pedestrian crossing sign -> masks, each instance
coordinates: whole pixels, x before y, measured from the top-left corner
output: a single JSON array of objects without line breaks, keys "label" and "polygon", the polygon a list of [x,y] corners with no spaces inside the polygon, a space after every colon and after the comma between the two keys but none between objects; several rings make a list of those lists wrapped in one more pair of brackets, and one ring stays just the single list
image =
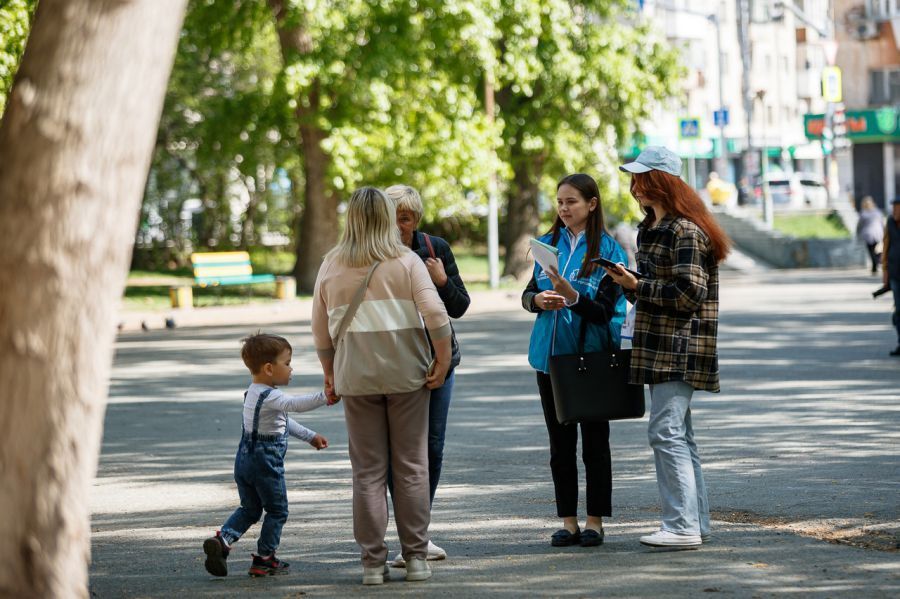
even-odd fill
[{"label": "pedestrian crossing sign", "polygon": [[822,76],[822,96],[826,102],[837,103],[842,102],[842,78],[841,69],[836,66],[828,66],[823,69]]},{"label": "pedestrian crossing sign", "polygon": [[688,140],[700,138],[700,119],[696,117],[691,117],[687,118],[683,118],[679,120],[679,138]]}]

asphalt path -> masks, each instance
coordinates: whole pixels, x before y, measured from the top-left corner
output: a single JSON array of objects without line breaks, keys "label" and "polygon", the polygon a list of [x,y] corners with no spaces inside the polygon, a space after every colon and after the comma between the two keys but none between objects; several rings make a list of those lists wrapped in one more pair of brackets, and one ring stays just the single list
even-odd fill
[{"label": "asphalt path", "polygon": [[[100,461],[93,493],[91,589],[93,597],[266,597],[429,596],[692,597],[704,593],[732,597],[900,597],[900,359],[887,356],[894,343],[888,299],[871,300],[876,279],[850,270],[724,273],[720,336],[721,394],[697,393],[692,410],[713,512],[713,539],[698,551],[670,552],[644,548],[637,539],[658,527],[657,490],[644,419],[612,423],[614,516],[605,522],[606,544],[597,548],[552,548],[548,536],[557,529],[547,441],[534,375],[525,358],[533,316],[522,311],[514,294],[476,295],[472,313],[455,323],[463,351],[450,414],[442,480],[432,513],[431,537],[449,553],[449,560],[433,563],[434,575],[428,582],[405,583],[400,569],[382,587],[362,587],[358,548],[352,536],[350,466],[341,404],[301,415],[300,421],[329,438],[330,448],[318,452],[296,440],[289,447],[286,467],[291,510],[278,555],[292,564],[290,575],[253,580],[245,574],[258,528],[252,528],[230,555],[228,578],[209,577],[203,567],[202,540],[217,529],[238,503],[230,468],[240,432],[241,395],[249,380],[239,357],[239,339],[256,328],[243,323],[123,334],[118,339]],[[312,346],[308,319],[265,325],[294,343],[295,392],[318,390],[322,379]],[[392,556],[399,547],[391,522],[388,541]]]}]

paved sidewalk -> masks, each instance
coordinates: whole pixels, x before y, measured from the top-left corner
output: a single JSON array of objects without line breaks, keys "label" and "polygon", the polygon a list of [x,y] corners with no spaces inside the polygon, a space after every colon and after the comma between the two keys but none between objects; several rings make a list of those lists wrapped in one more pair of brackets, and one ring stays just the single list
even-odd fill
[{"label": "paved sidewalk", "polygon": [[[713,542],[696,552],[660,552],[641,547],[636,538],[654,529],[659,515],[651,454],[646,444],[646,419],[613,423],[614,515],[606,524],[607,542],[600,548],[551,548],[548,536],[558,527],[549,472],[547,442],[533,374],[525,358],[532,316],[518,308],[518,293],[492,292],[477,296],[471,313],[456,323],[463,351],[450,417],[444,471],[432,518],[432,537],[451,557],[434,565],[435,577],[424,583],[403,583],[401,570],[382,588],[361,587],[358,551],[352,538],[349,464],[341,404],[302,415],[301,421],[330,438],[331,447],[319,453],[296,441],[289,450],[287,471],[291,510],[279,555],[293,564],[290,576],[251,580],[245,573],[258,528],[251,529],[229,558],[232,576],[217,580],[204,572],[201,543],[227,516],[238,501],[230,473],[239,427],[240,397],[247,378],[239,358],[239,338],[258,326],[287,335],[295,345],[295,391],[314,390],[322,381],[310,340],[308,315],[296,312],[252,316],[231,325],[226,318],[209,326],[121,334],[118,341],[100,465],[92,497],[93,555],[90,586],[94,597],[152,597],[543,596],[692,597],[704,593],[741,597],[897,597],[900,591],[900,361],[887,355],[894,342],[887,301],[872,301],[870,293],[879,283],[865,274],[837,270],[728,273],[723,277],[721,342],[722,394],[697,394],[693,415],[714,513]],[[391,529],[388,540],[392,555],[399,546]]]}]

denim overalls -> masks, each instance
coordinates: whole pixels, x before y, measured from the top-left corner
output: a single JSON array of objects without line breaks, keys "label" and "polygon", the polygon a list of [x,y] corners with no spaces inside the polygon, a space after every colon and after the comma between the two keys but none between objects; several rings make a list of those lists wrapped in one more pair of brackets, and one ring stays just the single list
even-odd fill
[{"label": "denim overalls", "polygon": [[271,556],[279,545],[282,528],[288,517],[288,505],[284,475],[284,458],[287,446],[287,430],[282,434],[258,434],[259,414],[263,403],[273,389],[267,389],[258,398],[254,414],[252,432],[248,433],[242,428],[242,436],[235,459],[234,476],[238,489],[241,505],[229,518],[221,529],[221,534],[229,545],[241,537],[247,529],[258,521],[265,509],[265,514],[258,542],[257,553],[261,556]]}]

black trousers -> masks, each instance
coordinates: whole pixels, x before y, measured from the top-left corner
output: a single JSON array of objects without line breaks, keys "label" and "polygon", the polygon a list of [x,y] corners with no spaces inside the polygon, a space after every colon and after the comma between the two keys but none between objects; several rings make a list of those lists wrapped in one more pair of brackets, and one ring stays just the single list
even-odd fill
[{"label": "black trousers", "polygon": [[877,272],[879,266],[881,261],[881,253],[875,251],[878,244],[871,244],[867,243],[866,245],[872,264],[872,271],[873,273]]},{"label": "black trousers", "polygon": [[577,517],[578,493],[578,478],[577,457],[578,427],[581,426],[582,448],[582,460],[585,466],[586,482],[587,516],[612,516],[612,475],[609,439],[609,424],[605,422],[562,425],[557,421],[550,375],[537,371],[537,381],[550,443],[550,465],[554,484],[558,517]]}]

